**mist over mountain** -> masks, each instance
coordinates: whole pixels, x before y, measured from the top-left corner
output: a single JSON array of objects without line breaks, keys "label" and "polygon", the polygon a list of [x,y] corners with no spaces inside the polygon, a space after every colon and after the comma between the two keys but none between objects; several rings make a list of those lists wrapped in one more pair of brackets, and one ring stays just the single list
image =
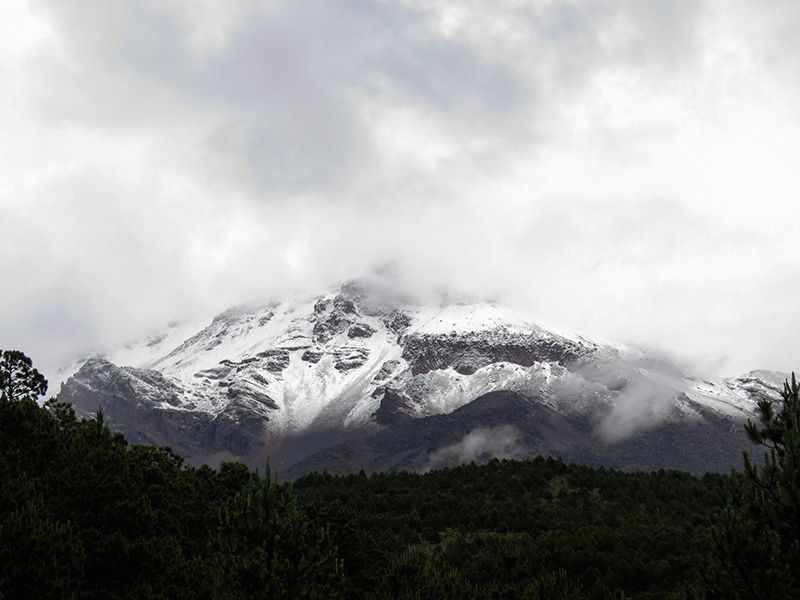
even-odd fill
[{"label": "mist over mountain", "polygon": [[694,472],[725,471],[738,464],[747,442],[742,427],[762,398],[778,399],[783,375],[761,371],[730,379],[702,379],[683,372],[677,365],[647,352],[547,329],[530,323],[495,302],[421,302],[406,295],[391,276],[385,274],[348,282],[320,296],[227,310],[208,323],[177,323],[144,340],[89,359],[67,370],[58,397],[75,405],[80,414],[91,414],[101,405],[110,425],[134,442],[168,446],[194,463],[238,459],[252,466],[262,465],[267,458],[289,478],[315,469],[341,472],[407,469],[421,471],[468,462],[550,455],[581,463],[629,469],[677,468]]},{"label": "mist over mountain", "polygon": [[491,296],[570,330],[663,350],[693,362],[691,371],[731,377],[755,368],[794,369],[794,341],[800,334],[798,228],[787,225],[800,189],[800,38],[800,10],[790,1],[764,3],[654,0],[598,6],[593,0],[469,3],[454,1],[127,0],[109,0],[99,7],[84,0],[40,0],[5,4],[0,15],[0,68],[4,82],[0,129],[9,156],[0,192],[0,346],[23,349],[46,372],[58,357],[104,344],[114,347],[177,318],[210,317],[258,295],[314,294],[394,259],[412,285]]}]

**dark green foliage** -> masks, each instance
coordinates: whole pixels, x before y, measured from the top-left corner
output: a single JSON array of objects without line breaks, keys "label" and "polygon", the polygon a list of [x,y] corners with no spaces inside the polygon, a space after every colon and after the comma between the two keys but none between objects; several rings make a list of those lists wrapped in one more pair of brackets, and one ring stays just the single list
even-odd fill
[{"label": "dark green foliage", "polygon": [[328,528],[313,525],[298,507],[290,486],[283,486],[271,481],[268,466],[265,478],[254,476],[220,513],[220,524],[217,542],[218,556],[224,575],[224,587],[231,592],[231,598],[300,599],[307,598],[320,599],[341,597],[343,588],[340,563]]},{"label": "dark green foliage", "polygon": [[[667,600],[690,596],[714,598],[798,598],[800,465],[800,387],[787,381],[782,409],[777,415],[769,402],[761,405],[762,426],[747,425],[749,435],[768,449],[763,467],[745,458],[745,474],[693,476],[680,472],[628,473],[568,464],[550,457],[521,462],[495,460],[481,467],[472,464],[423,474],[401,473],[339,476],[313,473],[287,486],[253,473],[241,464],[227,463],[217,469],[189,467],[171,449],[129,445],[122,435],[111,433],[100,410],[94,419],[77,421],[71,406],[50,401],[41,408],[36,401],[47,385],[22,353],[2,352],[0,378],[0,598],[151,599],[343,598],[374,600],[402,599]],[[703,542],[715,540],[709,552]],[[710,587],[699,587],[703,575]]]},{"label": "dark green foliage", "polygon": [[34,400],[46,393],[47,387],[47,381],[32,365],[31,359],[21,352],[13,350],[2,350],[0,354],[0,401]]},{"label": "dark green foliage", "polygon": [[713,512],[724,504],[724,476],[709,474],[701,480],[683,472],[629,473],[565,464],[559,460],[538,458],[529,462],[495,461],[483,466],[467,465],[420,475],[408,473],[338,476],[313,473],[296,481],[293,488],[311,517],[330,524],[352,587],[350,598],[415,598],[438,597],[483,598],[605,598],[667,599],[680,597],[702,559],[699,543],[711,525]]},{"label": "dark green foliage", "polygon": [[800,598],[800,388],[793,372],[791,381],[784,384],[782,409],[777,414],[770,401],[759,402],[761,426],[749,421],[745,428],[753,442],[766,448],[763,466],[755,465],[744,452],[744,473],[731,476],[729,488],[730,499],[714,531],[709,565],[705,579],[709,589],[708,597],[740,599],[761,597],[789,599]]},{"label": "dark green foliage", "polygon": [[[232,518],[253,489],[267,489],[271,498],[279,499],[268,521],[271,533],[281,536],[281,569],[287,557],[301,576],[313,572],[311,590],[332,590],[341,584],[336,553],[327,531],[310,525],[298,507],[290,488],[262,481],[241,464],[223,464],[220,470],[187,467],[171,449],[129,445],[122,435],[108,430],[101,410],[94,419],[77,421],[71,406],[50,401],[42,408],[35,402],[47,385],[22,353],[2,352],[3,399],[0,403],[0,598],[151,599],[239,598],[264,597],[263,593],[243,594],[228,585],[233,577],[227,567],[241,563],[236,552],[251,558],[261,542],[246,529],[235,528]],[[221,513],[228,523],[225,552],[216,549]],[[273,563],[258,566],[268,579]],[[253,532],[264,531],[263,524],[255,523]],[[257,521],[264,516],[256,511],[251,516]]]},{"label": "dark green foliage", "polygon": [[[398,556],[393,556],[388,566],[386,576],[377,590],[367,593],[366,597],[370,599],[430,600],[581,600],[585,598],[580,584],[575,582],[564,569],[534,577],[503,577],[503,573],[490,583],[481,585],[473,583],[463,570],[449,563],[443,553],[434,548],[411,545]],[[519,570],[525,568],[524,561],[518,555],[513,562]]]},{"label": "dark green foliage", "polygon": [[[77,598],[82,578],[85,557],[80,540],[72,524],[52,521],[40,503],[28,502],[13,511],[5,513],[0,518],[0,574],[0,597],[19,598],[57,598],[70,599]],[[46,568],[46,577],[42,571]]]}]

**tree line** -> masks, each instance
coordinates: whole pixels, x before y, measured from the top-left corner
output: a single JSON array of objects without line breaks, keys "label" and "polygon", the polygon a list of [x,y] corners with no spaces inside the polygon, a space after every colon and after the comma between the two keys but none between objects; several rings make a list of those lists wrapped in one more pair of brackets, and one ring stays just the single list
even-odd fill
[{"label": "tree line", "polygon": [[402,472],[339,476],[316,472],[280,485],[267,467],[263,475],[236,463],[223,463],[219,469],[189,466],[168,448],[130,445],[121,434],[111,432],[100,410],[93,419],[77,420],[71,406],[51,400],[39,406],[47,384],[22,352],[0,352],[0,598],[247,598],[470,599],[560,599],[797,598],[800,561],[800,449],[798,384],[787,382],[780,408],[764,401],[759,407],[761,424],[749,423],[748,434],[768,453],[763,465],[745,455],[743,471],[726,475],[710,473],[700,478],[678,471],[628,473],[567,463],[553,458],[473,464],[421,474]]}]

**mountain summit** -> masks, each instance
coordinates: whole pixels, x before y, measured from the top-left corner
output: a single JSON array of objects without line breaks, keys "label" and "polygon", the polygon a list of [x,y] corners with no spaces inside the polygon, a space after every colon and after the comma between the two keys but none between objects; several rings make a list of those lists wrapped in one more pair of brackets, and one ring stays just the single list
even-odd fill
[{"label": "mountain summit", "polygon": [[740,424],[753,416],[758,399],[778,399],[783,376],[763,371],[728,380],[695,379],[668,362],[642,352],[554,332],[526,322],[499,305],[487,303],[443,303],[425,306],[409,300],[381,278],[350,281],[334,292],[310,300],[228,310],[201,329],[178,325],[106,356],[89,358],[61,387],[58,399],[73,403],[81,415],[93,413],[101,405],[110,425],[134,442],[168,446],[194,463],[238,459],[257,467],[269,456],[288,477],[321,468],[339,472],[388,469],[424,470],[466,461],[551,455],[579,462],[628,469],[678,468],[698,472],[727,469],[740,463],[740,450],[748,445]]}]

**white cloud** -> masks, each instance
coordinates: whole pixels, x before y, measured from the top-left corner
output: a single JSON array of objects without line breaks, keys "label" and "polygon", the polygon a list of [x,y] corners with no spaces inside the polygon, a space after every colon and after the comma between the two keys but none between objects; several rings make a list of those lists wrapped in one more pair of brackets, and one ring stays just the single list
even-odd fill
[{"label": "white cloud", "polygon": [[788,370],[800,324],[795,305],[800,279],[799,229],[790,220],[800,186],[800,54],[796,34],[800,10],[788,0],[763,4],[709,1],[569,2],[342,2],[130,0],[99,4],[85,0],[36,1],[0,8],[0,159],[5,167],[0,189],[0,280],[15,282],[0,294],[0,344],[43,345],[36,314],[58,315],[67,304],[83,315],[64,337],[121,338],[187,313],[219,310],[233,303],[301,288],[310,291],[396,258],[399,268],[420,285],[503,297],[549,322],[626,341],[654,344],[727,374],[759,367]]},{"label": "white cloud", "polygon": [[643,382],[628,386],[616,399],[611,411],[605,415],[594,431],[605,441],[614,444],[625,440],[636,434],[640,434],[675,416],[676,409],[672,400],[673,390],[659,388],[651,383]]},{"label": "white cloud", "polygon": [[492,459],[519,459],[524,453],[523,449],[518,442],[519,432],[514,426],[507,425],[490,428],[477,428],[465,435],[459,442],[439,449],[427,457],[426,465],[420,471],[425,472],[440,468],[452,467],[473,462],[480,464]]}]

